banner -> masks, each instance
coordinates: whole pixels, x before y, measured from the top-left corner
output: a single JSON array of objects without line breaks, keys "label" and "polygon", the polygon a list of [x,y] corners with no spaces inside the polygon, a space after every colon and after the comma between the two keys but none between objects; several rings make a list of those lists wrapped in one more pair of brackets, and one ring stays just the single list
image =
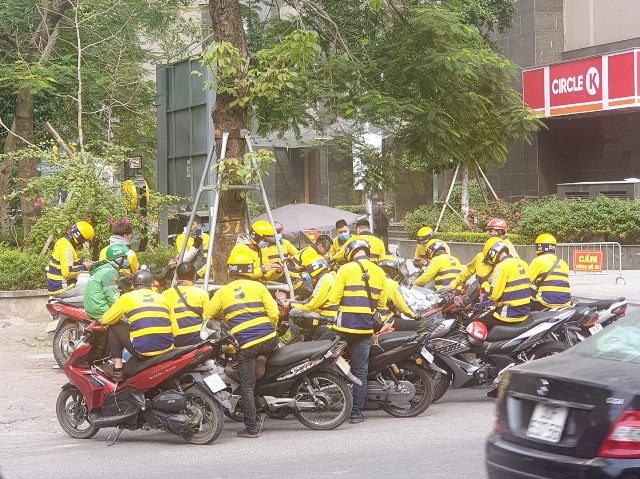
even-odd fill
[{"label": "banner", "polygon": [[574,250],[573,255],[573,261],[572,270],[576,272],[602,272],[603,255],[603,251]]}]

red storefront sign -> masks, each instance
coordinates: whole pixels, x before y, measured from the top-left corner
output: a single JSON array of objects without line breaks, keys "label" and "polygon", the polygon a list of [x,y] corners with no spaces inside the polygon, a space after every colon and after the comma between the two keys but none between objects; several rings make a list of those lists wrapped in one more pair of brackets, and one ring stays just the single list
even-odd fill
[{"label": "red storefront sign", "polygon": [[638,65],[640,57],[640,50],[629,51],[566,62],[530,69],[522,71],[523,97],[524,103],[543,116],[555,116],[638,106],[640,102],[638,95],[639,85]]}]

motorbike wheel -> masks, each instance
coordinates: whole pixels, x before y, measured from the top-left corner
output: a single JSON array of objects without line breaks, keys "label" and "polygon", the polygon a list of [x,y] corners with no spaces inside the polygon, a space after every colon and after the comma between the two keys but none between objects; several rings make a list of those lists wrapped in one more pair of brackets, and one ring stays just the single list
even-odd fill
[{"label": "motorbike wheel", "polygon": [[84,396],[76,388],[65,388],[60,393],[56,402],[56,414],[60,425],[65,432],[74,439],[88,439],[94,436],[100,429],[92,425],[88,419],[88,410]]},{"label": "motorbike wheel", "polygon": [[432,372],[431,375],[434,385],[434,389],[432,403],[434,403],[441,399],[451,386],[451,380],[447,377],[438,372]]},{"label": "motorbike wheel", "polygon": [[53,355],[59,367],[62,368],[70,356],[77,342],[80,338],[82,334],[82,330],[81,323],[68,321],[55,332],[53,340]]},{"label": "motorbike wheel", "polygon": [[[351,413],[353,402],[351,389],[343,379],[330,372],[320,371],[308,375],[292,387],[289,397],[296,398],[298,402],[315,402],[317,407],[311,410],[293,408],[293,413],[297,420],[310,429],[319,430],[328,430],[336,428],[345,422]],[[310,388],[314,393],[315,397],[309,393]]]},{"label": "motorbike wheel", "polygon": [[403,362],[396,365],[400,370],[400,379],[410,381],[414,386],[416,391],[415,395],[408,408],[398,407],[387,403],[381,404],[381,408],[388,414],[395,417],[414,417],[423,413],[431,404],[434,392],[434,385],[430,374],[421,367],[411,362]]},{"label": "motorbike wheel", "polygon": [[532,360],[550,356],[563,352],[567,349],[567,345],[559,341],[548,341],[540,344],[534,347],[529,355]]},{"label": "motorbike wheel", "polygon": [[199,409],[202,414],[202,421],[198,431],[182,433],[181,437],[191,444],[200,445],[210,444],[216,440],[222,432],[224,423],[222,407],[219,403],[214,400],[198,386],[194,386],[184,392],[187,403],[190,407]]}]

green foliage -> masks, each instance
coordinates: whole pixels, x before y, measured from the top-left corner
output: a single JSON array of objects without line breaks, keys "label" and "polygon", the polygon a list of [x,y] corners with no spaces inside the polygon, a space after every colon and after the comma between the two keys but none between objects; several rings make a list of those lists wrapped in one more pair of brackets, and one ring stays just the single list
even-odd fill
[{"label": "green foliage", "polygon": [[[419,229],[424,226],[428,226],[435,228],[439,216],[441,211],[441,206],[433,205],[423,205],[412,212],[407,214],[403,221],[406,233],[410,239],[415,239],[416,234]],[[449,211],[446,211],[439,229],[439,231],[454,232],[462,232],[467,230],[459,218]]]},{"label": "green foliage", "polygon": [[522,212],[518,231],[531,239],[543,232],[548,232],[555,235],[560,242],[616,241],[625,244],[640,244],[640,200],[620,200],[598,196],[596,200],[588,201],[560,200],[555,197],[549,197],[533,202],[527,203]]},{"label": "green foliage", "polygon": [[510,202],[502,200],[495,200],[486,205],[482,203],[476,207],[470,207],[470,221],[473,225],[475,230],[480,231],[484,231],[488,222],[493,218],[501,218],[506,220],[509,226],[509,231],[514,232],[520,232],[520,226],[522,219],[522,213],[527,204],[523,199],[515,202]]},{"label": "green foliage", "polygon": [[21,252],[15,249],[11,249],[1,244],[0,245],[0,290],[17,290],[40,289],[45,287],[45,276],[44,272],[48,262],[48,256],[31,254]]},{"label": "green foliage", "polygon": [[481,32],[496,31],[502,32],[511,25],[511,21],[515,13],[516,5],[516,0],[443,0],[442,5],[461,14],[466,23],[476,26]]},{"label": "green foliage", "polygon": [[[479,243],[484,244],[488,238],[487,234],[483,232],[439,232],[436,237],[448,242],[456,242]],[[512,243],[522,245],[531,244],[531,241],[527,237],[513,233],[509,233],[507,236]]]},{"label": "green foliage", "polygon": [[245,154],[243,159],[233,158],[226,158],[219,160],[214,166],[222,176],[221,188],[223,191],[228,189],[230,185],[236,184],[245,185],[257,184],[257,172],[262,176],[268,175],[270,165],[276,162],[273,152],[265,149],[260,149],[255,151]]},{"label": "green foliage", "polygon": [[149,267],[160,267],[168,264],[169,260],[177,254],[175,246],[171,245],[163,245],[154,248],[153,250],[137,253],[138,259],[140,265],[146,265]]},{"label": "green foliage", "polygon": [[[367,213],[365,205],[355,204],[357,205],[339,205],[335,208],[357,214],[365,214]],[[393,205],[385,203],[383,205],[387,214],[391,216],[393,213]]]}]

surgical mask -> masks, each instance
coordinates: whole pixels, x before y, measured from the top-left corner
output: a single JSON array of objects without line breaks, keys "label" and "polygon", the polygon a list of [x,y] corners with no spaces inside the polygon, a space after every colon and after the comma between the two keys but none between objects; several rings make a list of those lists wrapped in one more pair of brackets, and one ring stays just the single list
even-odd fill
[{"label": "surgical mask", "polygon": [[348,232],[343,232],[345,233],[341,233],[338,235],[338,239],[341,241],[345,241],[350,238],[350,233]]},{"label": "surgical mask", "polygon": [[276,233],[275,236],[276,240],[281,240],[282,238],[282,234],[278,233]]},{"label": "surgical mask", "polygon": [[268,246],[268,242],[264,240],[263,240],[258,243],[259,248],[262,249],[266,248]]}]

